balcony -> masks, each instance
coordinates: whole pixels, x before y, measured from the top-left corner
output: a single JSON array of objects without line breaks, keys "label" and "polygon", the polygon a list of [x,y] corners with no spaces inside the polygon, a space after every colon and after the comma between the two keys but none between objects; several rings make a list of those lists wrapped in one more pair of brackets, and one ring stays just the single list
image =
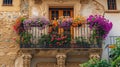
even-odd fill
[{"label": "balcony", "polygon": [[[14,28],[17,33],[20,37],[21,38],[17,41],[20,45],[20,50],[22,53],[25,59],[23,63],[26,64],[26,62],[29,63],[31,63],[27,61],[31,59],[37,59],[37,61],[41,61],[40,60],[39,58],[45,58],[45,59],[49,58],[53,58],[56,60],[57,60],[55,64],[59,65],[59,63],[64,65],[63,67],[65,66],[66,63],[72,64],[71,63],[79,64],[84,62],[92,58],[101,58],[102,50],[102,42],[105,38],[111,29],[112,27],[112,23],[109,23],[104,17],[96,15],[97,16],[90,16],[87,20],[82,17],[72,18],[72,19],[68,17],[69,18],[62,18],[58,19],[58,21],[49,22],[44,18],[32,18],[28,19],[21,18],[17,20],[15,26],[14,24]],[[35,62],[37,62],[36,61],[32,61]],[[69,59],[71,60],[68,60]]]},{"label": "balcony", "polygon": [[[72,48],[76,49],[80,49],[84,48],[82,49],[87,48],[85,49],[94,48],[102,48],[102,40],[98,38],[96,38],[100,36],[97,36],[95,39],[92,37],[92,35],[94,32],[89,29],[88,24],[84,24],[84,25],[81,26],[81,25],[77,27],[71,26],[70,28],[66,29],[64,29],[58,26],[56,27],[52,26],[54,25],[45,26],[44,30],[43,28],[42,30],[41,27],[37,25],[31,25],[30,27],[26,27],[30,29],[26,29],[25,32],[21,33],[20,34],[20,48],[25,48],[40,49],[60,49],[58,48],[65,49]],[[21,24],[21,29],[25,29],[24,28]]]},{"label": "balcony", "polygon": [[[68,16],[64,17],[60,17],[58,20],[54,20],[51,22],[47,19],[45,17],[33,18],[18,18],[15,25],[14,24],[14,29],[20,37],[20,39],[18,41],[19,45],[20,43],[20,48],[24,48],[41,49],[54,49],[65,48],[63,49],[72,48],[77,49],[88,48],[86,49],[93,48],[102,48],[102,42],[105,38],[111,29],[112,27],[112,23],[108,22],[104,21],[105,19],[106,18],[100,18],[103,16],[93,17],[95,16],[90,16],[88,19],[89,22],[87,22],[85,18],[80,16],[77,17],[73,19]],[[104,22],[99,22],[99,20],[98,19],[95,23],[93,20],[93,19],[98,18],[99,18],[103,20]],[[92,21],[91,18],[92,18],[93,18]]]}]

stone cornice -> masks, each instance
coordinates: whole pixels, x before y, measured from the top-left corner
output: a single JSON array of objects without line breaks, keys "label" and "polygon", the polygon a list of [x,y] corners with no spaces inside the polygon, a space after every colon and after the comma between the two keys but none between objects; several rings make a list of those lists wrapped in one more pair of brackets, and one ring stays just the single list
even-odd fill
[{"label": "stone cornice", "polygon": [[106,10],[105,13],[120,13],[120,10]]}]

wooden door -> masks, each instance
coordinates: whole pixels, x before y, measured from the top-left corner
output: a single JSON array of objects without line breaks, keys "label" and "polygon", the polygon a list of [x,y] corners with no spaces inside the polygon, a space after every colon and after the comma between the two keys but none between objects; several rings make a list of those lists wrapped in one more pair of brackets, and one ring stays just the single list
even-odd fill
[{"label": "wooden door", "polygon": [[[50,20],[54,22],[55,20],[56,23],[56,21],[59,17],[64,16],[65,17],[66,16],[73,17],[73,12],[74,14],[73,9],[74,8],[49,8],[49,18]],[[71,31],[70,31],[72,39],[74,37],[73,32],[74,34],[73,29],[71,26]],[[58,33],[61,34],[63,33],[63,29],[61,28],[59,28]],[[54,20],[54,21],[53,21],[53,20]]]},{"label": "wooden door", "polygon": [[49,8],[49,19],[52,20],[57,19],[62,16],[68,16],[73,17],[73,8]]}]

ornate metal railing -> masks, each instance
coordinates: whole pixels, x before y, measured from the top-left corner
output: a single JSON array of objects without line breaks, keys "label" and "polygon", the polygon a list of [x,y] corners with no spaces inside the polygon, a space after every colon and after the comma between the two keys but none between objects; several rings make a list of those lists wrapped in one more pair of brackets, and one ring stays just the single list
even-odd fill
[{"label": "ornate metal railing", "polygon": [[[120,40],[120,36],[110,36],[109,39],[109,44],[107,45],[108,47],[108,60],[114,62],[116,67],[119,67],[120,65],[119,66],[120,63],[115,61],[118,60],[119,54],[119,48]],[[113,63],[113,65],[114,65],[114,64]]]},{"label": "ornate metal railing", "polygon": [[120,38],[120,36],[112,36],[108,37],[110,38],[110,44],[109,45],[117,44],[116,43],[116,39],[119,38]]},{"label": "ornate metal railing", "polygon": [[[36,26],[34,25],[25,30],[25,32],[20,33],[20,47],[23,48],[101,48],[102,46],[102,41],[99,37],[98,35],[96,38],[91,37],[94,35],[92,35],[93,33],[89,28],[87,24],[84,24],[84,25],[76,27],[71,26],[70,28],[66,29],[60,28],[59,26],[55,27],[51,26],[53,25],[45,26],[44,30],[43,28],[42,30],[40,26]],[[22,25],[21,27],[23,29],[24,29]]]}]

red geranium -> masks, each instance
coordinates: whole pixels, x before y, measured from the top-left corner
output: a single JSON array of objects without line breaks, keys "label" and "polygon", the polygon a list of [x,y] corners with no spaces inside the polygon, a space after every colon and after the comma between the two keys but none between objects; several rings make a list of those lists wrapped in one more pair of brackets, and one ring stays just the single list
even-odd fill
[{"label": "red geranium", "polygon": [[22,29],[20,28],[21,26],[22,21],[23,23],[24,18],[23,17],[19,17],[19,19],[18,17],[14,25],[13,24],[13,29],[18,35],[20,33]]}]

